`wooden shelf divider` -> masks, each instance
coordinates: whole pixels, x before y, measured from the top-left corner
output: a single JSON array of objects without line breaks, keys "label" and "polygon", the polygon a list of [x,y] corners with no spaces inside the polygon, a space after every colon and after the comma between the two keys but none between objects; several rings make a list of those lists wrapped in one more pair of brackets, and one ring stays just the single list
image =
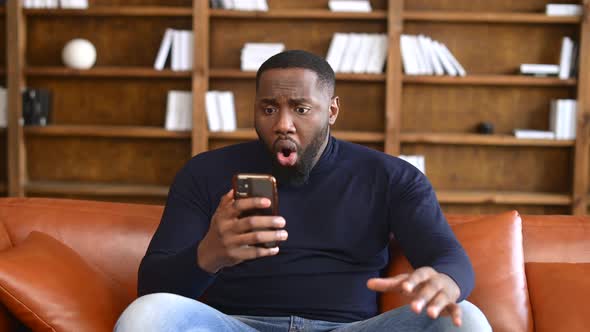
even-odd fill
[{"label": "wooden shelf divider", "polygon": [[511,23],[534,24],[578,24],[582,21],[582,17],[572,16],[549,16],[542,13],[518,13],[496,12],[467,12],[445,11],[404,11],[403,18],[406,21],[446,22],[465,23],[471,22],[474,23]]},{"label": "wooden shelf divider", "polygon": [[147,185],[104,184],[100,183],[67,182],[63,181],[29,181],[25,186],[25,192],[33,194],[41,194],[45,195],[52,194],[82,195],[97,196],[118,196],[122,197],[131,196],[156,197],[167,197],[169,187],[163,186]]},{"label": "wooden shelf divider", "polygon": [[520,192],[504,191],[479,191],[457,190],[440,190],[436,192],[438,198],[441,203],[450,204],[511,204],[534,205],[553,205],[566,206],[572,204],[572,198],[570,194],[546,193]]},{"label": "wooden shelf divider", "polygon": [[160,127],[122,126],[108,126],[86,125],[50,125],[48,126],[25,126],[24,131],[27,136],[70,136],[97,137],[136,138],[156,138],[179,139],[190,139],[190,131],[170,131]]},{"label": "wooden shelf divider", "polygon": [[[362,143],[383,143],[384,139],[384,134],[380,132],[346,131],[333,131],[332,134],[335,138]],[[254,129],[237,129],[239,130],[228,132],[209,132],[209,139],[226,140],[250,140],[257,139],[257,135]]]},{"label": "wooden shelf divider", "polygon": [[522,139],[509,135],[493,135],[471,134],[432,133],[401,133],[401,143],[421,143],[430,144],[453,145],[510,146],[529,146],[552,147],[574,147],[574,140],[526,139]]},{"label": "wooden shelf divider", "polygon": [[69,16],[92,17],[98,17],[111,16],[115,17],[122,16],[131,16],[174,17],[188,17],[192,16],[192,7],[154,6],[98,6],[96,7],[90,7],[87,9],[25,9],[24,12],[27,16]]},{"label": "wooden shelf divider", "polygon": [[[256,72],[250,71],[244,71],[237,69],[211,69],[209,72],[209,77],[213,79],[256,79]],[[341,81],[355,81],[378,82],[385,82],[386,76],[385,74],[356,74],[340,73],[336,73],[336,80]]]},{"label": "wooden shelf divider", "polygon": [[463,77],[443,76],[404,75],[403,82],[407,84],[429,84],[452,85],[486,85],[509,86],[565,86],[572,87],[577,84],[577,79],[570,79],[562,80],[556,77],[537,77],[521,75],[469,75]]},{"label": "wooden shelf divider", "polygon": [[169,69],[163,70],[157,70],[147,67],[105,67],[99,66],[86,70],[82,70],[63,67],[29,67],[25,69],[25,74],[29,76],[46,76],[69,77],[119,77],[123,78],[127,77],[136,78],[185,78],[187,79],[191,77],[191,71],[173,71]]},{"label": "wooden shelf divider", "polygon": [[224,10],[226,9],[212,9],[208,11],[211,18],[251,19],[312,19],[335,20],[378,20],[385,21],[387,17],[386,11],[382,10],[376,10],[366,13],[342,12],[335,12],[325,9],[294,9],[286,10],[254,11]]}]

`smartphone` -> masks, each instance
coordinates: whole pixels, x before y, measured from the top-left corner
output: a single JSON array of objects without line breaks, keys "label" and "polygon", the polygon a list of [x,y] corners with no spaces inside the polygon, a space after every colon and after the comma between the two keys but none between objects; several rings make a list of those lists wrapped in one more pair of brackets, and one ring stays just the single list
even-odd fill
[{"label": "smartphone", "polygon": [[[234,175],[232,183],[234,191],[234,199],[240,199],[254,197],[261,197],[268,198],[271,202],[270,207],[262,209],[255,209],[242,212],[241,217],[245,217],[254,215],[269,216],[278,215],[278,197],[276,180],[272,175],[264,174],[256,174],[241,173]],[[268,242],[270,243],[258,244],[257,246],[268,248],[276,247],[278,242]]]}]

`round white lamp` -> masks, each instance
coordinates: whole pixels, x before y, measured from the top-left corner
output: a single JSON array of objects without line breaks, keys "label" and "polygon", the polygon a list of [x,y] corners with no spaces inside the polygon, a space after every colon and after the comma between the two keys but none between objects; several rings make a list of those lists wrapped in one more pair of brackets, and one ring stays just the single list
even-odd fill
[{"label": "round white lamp", "polygon": [[65,65],[71,68],[78,69],[89,69],[95,64],[97,55],[96,50],[93,44],[89,41],[85,39],[77,38],[68,42],[64,47],[62,51],[62,59]]}]

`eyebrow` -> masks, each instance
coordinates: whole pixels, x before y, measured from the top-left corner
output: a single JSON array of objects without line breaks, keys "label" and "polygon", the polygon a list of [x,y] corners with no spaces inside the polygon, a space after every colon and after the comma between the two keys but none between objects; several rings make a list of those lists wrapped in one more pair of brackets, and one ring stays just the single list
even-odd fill
[{"label": "eyebrow", "polygon": [[[310,99],[303,97],[299,97],[301,98],[290,98],[288,102],[291,104],[311,103],[312,102]],[[263,103],[273,105],[277,105],[278,103],[276,99],[274,98],[262,98],[261,100],[260,98],[260,103]]]}]

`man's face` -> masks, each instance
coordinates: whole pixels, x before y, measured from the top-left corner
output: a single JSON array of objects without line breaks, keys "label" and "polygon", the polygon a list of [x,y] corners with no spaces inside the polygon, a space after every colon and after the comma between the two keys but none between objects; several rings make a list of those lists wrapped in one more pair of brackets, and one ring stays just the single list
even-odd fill
[{"label": "man's face", "polygon": [[327,143],[330,125],[334,124],[338,114],[338,97],[331,97],[331,91],[318,82],[317,74],[311,70],[298,68],[268,70],[261,75],[257,92],[255,104],[255,126],[257,134],[271,152],[273,161],[273,172],[279,183],[288,183],[294,185],[299,185],[305,183],[311,170],[321,155]]}]

